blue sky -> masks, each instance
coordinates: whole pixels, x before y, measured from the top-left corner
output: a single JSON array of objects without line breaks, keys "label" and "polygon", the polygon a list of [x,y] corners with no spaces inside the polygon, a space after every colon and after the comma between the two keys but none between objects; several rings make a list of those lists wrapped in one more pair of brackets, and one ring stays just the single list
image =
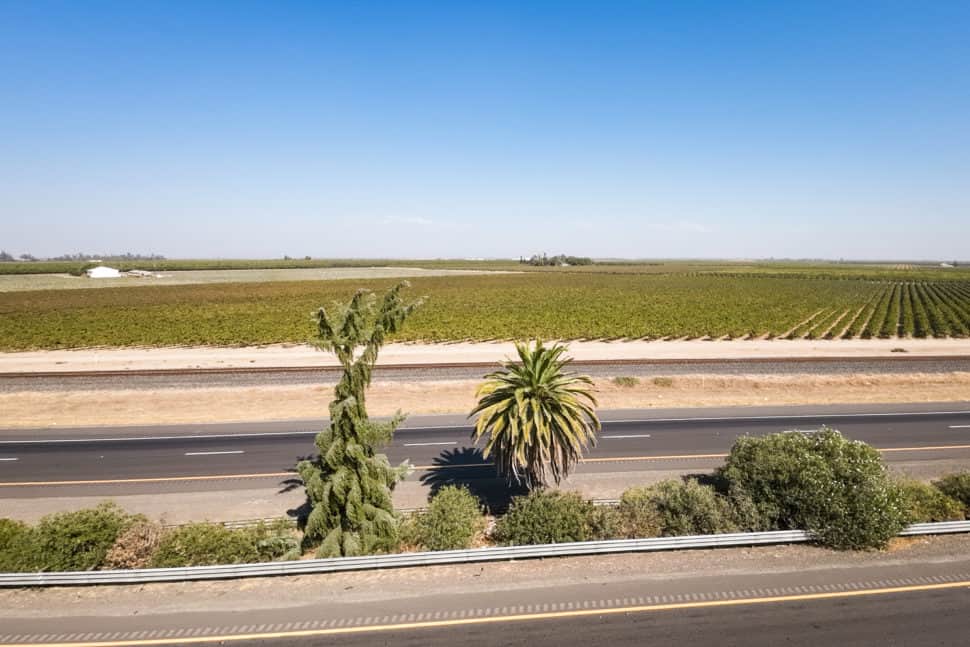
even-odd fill
[{"label": "blue sky", "polygon": [[0,1],[0,247],[18,253],[151,251],[173,257],[513,257],[542,251],[608,257],[683,257],[970,258],[970,3],[964,2],[410,2],[60,2]]}]

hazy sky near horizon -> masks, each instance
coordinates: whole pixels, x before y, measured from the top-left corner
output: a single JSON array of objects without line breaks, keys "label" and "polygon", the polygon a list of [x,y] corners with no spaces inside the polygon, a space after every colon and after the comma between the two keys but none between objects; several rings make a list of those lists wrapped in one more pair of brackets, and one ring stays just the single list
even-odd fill
[{"label": "hazy sky near horizon", "polygon": [[761,257],[970,259],[970,2],[502,2],[59,2],[11,0],[0,4],[0,249],[43,256],[75,251],[160,253],[170,257],[515,257],[541,251],[604,257]]}]

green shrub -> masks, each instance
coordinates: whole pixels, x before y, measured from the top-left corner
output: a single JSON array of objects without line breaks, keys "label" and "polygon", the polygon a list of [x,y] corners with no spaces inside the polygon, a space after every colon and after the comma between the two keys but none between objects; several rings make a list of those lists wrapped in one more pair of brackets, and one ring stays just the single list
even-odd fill
[{"label": "green shrub", "polygon": [[269,522],[259,522],[256,526],[238,529],[237,531],[249,536],[254,543],[261,562],[299,559],[302,553],[301,544],[294,525],[291,521],[282,518]]},{"label": "green shrub", "polygon": [[103,503],[94,508],[45,516],[29,533],[30,552],[30,570],[49,571],[67,571],[90,570],[101,566],[107,553],[122,532],[141,517],[129,515],[113,503]]},{"label": "green shrub", "polygon": [[621,535],[626,538],[644,538],[660,536],[662,532],[661,516],[654,499],[652,489],[648,487],[635,487],[628,489],[622,493],[617,510],[621,525]]},{"label": "green shrub", "polygon": [[614,385],[622,387],[631,388],[636,386],[640,384],[640,379],[636,377],[630,376],[615,376],[611,381]]},{"label": "green shrub", "polygon": [[836,431],[824,427],[815,434],[782,433],[759,437],[738,438],[719,476],[737,493],[750,497],[761,523],[781,529],[803,529],[809,531],[821,544],[840,549],[881,548],[904,527],[906,517],[899,488],[891,481],[877,451],[864,443],[846,439]]},{"label": "green shrub", "polygon": [[176,567],[227,564],[254,563],[259,561],[259,553],[252,538],[245,534],[217,523],[201,522],[182,526],[171,531],[163,537],[151,562],[152,567]]},{"label": "green shrub", "polygon": [[725,495],[733,522],[739,532],[759,532],[776,530],[777,526],[774,520],[766,519],[761,512],[749,493],[736,485],[729,485]]},{"label": "green shrub", "polygon": [[674,384],[673,378],[669,377],[655,377],[651,382],[656,386],[666,388],[672,387]]},{"label": "green shrub", "polygon": [[623,519],[617,508],[610,506],[601,506],[593,505],[589,511],[588,523],[590,530],[590,540],[608,540],[625,538]]},{"label": "green shrub", "polygon": [[0,520],[0,572],[20,572],[34,570],[33,565],[35,554],[29,541],[30,527],[19,521],[4,518]]},{"label": "green shrub", "polygon": [[946,495],[961,502],[964,506],[966,510],[970,511],[970,472],[962,472],[948,475],[933,483],[938,489]]},{"label": "green shrub", "polygon": [[13,542],[18,540],[24,533],[28,532],[29,528],[25,523],[16,520],[5,518],[0,518],[0,551]]},{"label": "green shrub", "polygon": [[712,487],[701,485],[695,480],[680,481],[666,480],[652,486],[647,490],[659,516],[661,535],[666,536],[709,534],[737,531],[737,527],[733,521],[731,509],[727,501],[716,493]]},{"label": "green shrub", "polygon": [[423,545],[418,523],[418,519],[422,513],[419,512],[403,513],[399,516],[398,527],[398,551],[413,551],[424,550],[425,546]]},{"label": "green shrub", "polygon": [[497,521],[495,532],[495,537],[499,542],[512,545],[540,544],[585,541],[590,539],[592,532],[589,521],[595,507],[576,493],[566,493],[554,490],[539,490],[524,496],[514,498],[508,512]]},{"label": "green shrub", "polygon": [[292,527],[284,520],[271,523],[263,523],[247,528],[227,528],[221,524],[208,522],[194,523],[178,527],[163,536],[151,561],[152,567],[170,567],[252,563],[282,559],[294,559],[300,556],[299,541]]},{"label": "green shrub", "polygon": [[479,502],[465,487],[447,486],[441,489],[432,499],[427,510],[416,516],[416,542],[429,550],[451,550],[469,548],[475,538],[484,528],[485,522]]},{"label": "green shrub", "polygon": [[932,485],[916,481],[906,481],[899,484],[901,491],[904,509],[906,513],[906,522],[911,523],[922,523],[961,520],[965,518],[965,507],[963,503],[945,494],[939,489]]}]

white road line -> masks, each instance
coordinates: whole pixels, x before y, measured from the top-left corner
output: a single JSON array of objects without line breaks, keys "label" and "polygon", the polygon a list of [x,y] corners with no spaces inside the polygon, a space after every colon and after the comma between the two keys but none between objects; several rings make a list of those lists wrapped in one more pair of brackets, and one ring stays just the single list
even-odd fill
[{"label": "white road line", "polygon": [[71,443],[134,441],[167,440],[190,440],[258,437],[288,436],[301,435],[316,435],[319,431],[294,431],[290,432],[261,432],[230,434],[205,434],[158,436],[136,436],[105,438],[85,438],[49,439],[0,440],[0,445],[17,444],[48,444]]},{"label": "white road line", "polygon": [[625,419],[615,420],[602,420],[603,424],[616,423],[697,422],[758,421],[797,419],[807,419],[811,420],[868,417],[881,417],[904,416],[909,417],[951,415],[970,415],[970,411],[963,411],[898,412],[850,413],[830,413],[787,415],[743,416],[704,417],[680,418]]},{"label": "white road line", "polygon": [[12,457],[3,457],[5,458],[0,458],[0,461],[18,461],[19,459],[20,458]]},{"label": "white road line", "polygon": [[[970,410],[957,411],[842,413],[800,414],[794,415],[736,416],[601,420],[605,424],[645,424],[691,422],[750,422],[780,420],[833,420],[872,417],[916,417],[950,415],[970,416]],[[21,440],[0,440],[0,445],[12,445],[100,442],[169,440],[191,440],[213,438],[234,438],[315,435],[317,430],[307,431],[300,430],[280,432],[259,432],[228,434],[209,434],[150,436],[127,436],[108,438],[27,439]],[[409,427],[402,427],[397,431],[446,430],[469,430],[472,424],[456,425]]]},{"label": "white road line", "polygon": [[649,434],[635,434],[631,435],[617,435],[601,436],[601,438],[606,439],[626,439],[645,438],[649,438],[652,436]]},{"label": "white road line", "polygon": [[229,451],[219,451],[197,452],[186,452],[184,456],[202,456],[217,455],[238,454],[242,454],[246,453],[242,450],[231,450]]},{"label": "white road line", "polygon": [[437,442],[415,443],[405,443],[404,446],[406,447],[427,446],[458,445],[457,441],[452,441],[450,442]]},{"label": "white road line", "polygon": [[957,429],[970,428],[970,425],[950,425],[949,428],[952,429]]}]

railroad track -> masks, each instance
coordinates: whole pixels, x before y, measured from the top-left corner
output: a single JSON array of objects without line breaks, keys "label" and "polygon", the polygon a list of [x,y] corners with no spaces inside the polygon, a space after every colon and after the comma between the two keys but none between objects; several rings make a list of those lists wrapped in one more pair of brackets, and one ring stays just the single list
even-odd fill
[{"label": "railroad track", "polygon": [[[970,362],[970,355],[923,355],[913,356],[900,354],[891,356],[807,357],[708,358],[609,359],[576,361],[571,364],[575,368],[603,366],[632,366],[717,365],[740,363],[757,365],[766,364],[795,363],[807,365],[829,363],[862,364],[876,362],[908,363],[913,364],[939,362]],[[77,371],[68,370],[42,371],[0,371],[0,379],[49,378],[73,378],[144,376],[184,376],[336,372],[342,369],[338,366],[242,366],[232,367],[91,370]],[[452,369],[490,369],[496,367],[497,362],[446,362],[442,363],[419,363],[379,364],[376,368],[380,371],[445,370]]]}]

